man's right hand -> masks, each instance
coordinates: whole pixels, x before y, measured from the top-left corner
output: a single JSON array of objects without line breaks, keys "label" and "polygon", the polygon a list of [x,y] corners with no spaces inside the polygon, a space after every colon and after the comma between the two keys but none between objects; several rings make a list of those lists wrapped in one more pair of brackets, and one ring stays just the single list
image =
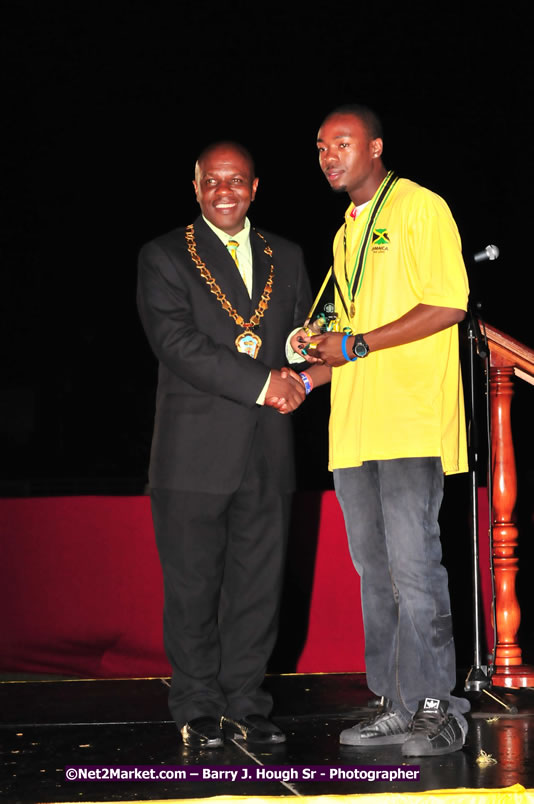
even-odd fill
[{"label": "man's right hand", "polygon": [[280,371],[272,369],[270,381],[267,390],[265,398],[265,404],[277,408],[280,413],[290,413],[297,409],[304,400],[306,396],[304,387],[300,380],[295,379],[294,372],[288,372],[288,370]]}]

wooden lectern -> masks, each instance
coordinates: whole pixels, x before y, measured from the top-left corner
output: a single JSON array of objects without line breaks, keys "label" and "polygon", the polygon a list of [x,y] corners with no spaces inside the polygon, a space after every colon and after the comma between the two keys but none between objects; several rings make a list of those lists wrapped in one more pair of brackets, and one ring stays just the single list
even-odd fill
[{"label": "wooden lectern", "polygon": [[534,667],[523,665],[521,650],[517,642],[517,634],[521,616],[515,588],[518,563],[516,552],[518,533],[513,517],[517,494],[517,480],[511,423],[511,403],[514,392],[515,375],[534,385],[534,351],[486,323],[485,328],[490,351],[490,394],[492,429],[491,455],[493,476],[492,520],[493,530],[493,554],[496,602],[495,609],[497,642],[492,683],[497,687],[517,688],[534,686]]}]

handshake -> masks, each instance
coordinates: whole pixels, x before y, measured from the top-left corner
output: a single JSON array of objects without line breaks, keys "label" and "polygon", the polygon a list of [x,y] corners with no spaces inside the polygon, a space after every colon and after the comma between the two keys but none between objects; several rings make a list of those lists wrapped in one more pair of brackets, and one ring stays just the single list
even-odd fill
[{"label": "handshake", "polygon": [[297,409],[304,400],[306,396],[306,391],[304,383],[301,377],[294,371],[286,366],[279,370],[271,369],[271,376],[265,399],[265,404],[275,408],[282,414],[290,413]]},{"label": "handshake", "polygon": [[[348,361],[343,351],[345,334],[325,328],[320,318],[310,324],[309,320],[291,336],[290,344],[294,352],[306,357],[306,362],[314,365],[306,368],[306,374],[312,388],[331,381],[332,367],[343,365]],[[301,376],[289,367],[284,367],[279,370],[272,370],[269,384],[265,398],[265,404],[274,408],[283,414],[290,413],[297,409],[306,397],[307,389]],[[308,391],[312,389],[308,386]]]}]

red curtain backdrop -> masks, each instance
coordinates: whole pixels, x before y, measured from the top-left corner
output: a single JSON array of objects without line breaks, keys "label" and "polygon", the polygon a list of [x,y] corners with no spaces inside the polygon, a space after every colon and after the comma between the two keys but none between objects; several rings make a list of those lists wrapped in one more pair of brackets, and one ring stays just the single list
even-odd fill
[{"label": "red curtain backdrop", "polygon": [[[141,677],[171,674],[162,646],[162,579],[152,526],[149,497],[89,497],[0,499],[0,538],[2,546],[0,597],[2,614],[0,672],[27,672],[96,677]],[[295,666],[283,667],[283,656],[278,658],[277,670],[308,672],[364,671],[363,630],[361,621],[359,582],[349,557],[341,511],[333,492],[297,495],[287,564],[294,580],[302,567],[309,572],[308,588],[302,588],[302,596],[307,597],[302,650]],[[282,611],[281,631],[299,600],[292,599]]]}]

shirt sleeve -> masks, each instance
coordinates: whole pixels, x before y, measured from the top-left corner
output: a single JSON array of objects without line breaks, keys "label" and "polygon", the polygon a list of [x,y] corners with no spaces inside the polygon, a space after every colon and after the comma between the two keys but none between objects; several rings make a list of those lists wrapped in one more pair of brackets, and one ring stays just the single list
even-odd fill
[{"label": "shirt sleeve", "polygon": [[256,401],[256,404],[260,405],[264,405],[265,403],[265,399],[267,391],[270,381],[271,377],[271,373],[269,373],[269,375],[262,390],[259,395]]},{"label": "shirt sleeve", "polygon": [[286,358],[290,364],[303,363],[307,360],[299,353],[295,351],[292,347],[290,342],[293,336],[298,332],[301,327],[297,327],[290,332],[286,341],[285,350]]},{"label": "shirt sleeve", "polygon": [[414,255],[412,281],[418,286],[417,291],[423,304],[467,310],[467,304],[469,291],[467,276],[461,250],[461,243],[458,230],[449,208],[444,200],[430,191],[425,190],[418,194],[409,217],[410,224],[407,234],[408,245]]}]

